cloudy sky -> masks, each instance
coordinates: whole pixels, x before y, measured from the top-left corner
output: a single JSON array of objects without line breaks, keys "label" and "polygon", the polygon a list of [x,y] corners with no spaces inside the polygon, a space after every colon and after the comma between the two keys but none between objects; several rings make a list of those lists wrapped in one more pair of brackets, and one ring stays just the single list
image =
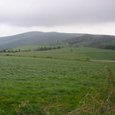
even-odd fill
[{"label": "cloudy sky", "polygon": [[52,31],[63,32],[82,33],[105,34],[108,34],[115,35],[115,0],[0,0],[0,36],[12,35],[15,34],[30,31]]}]

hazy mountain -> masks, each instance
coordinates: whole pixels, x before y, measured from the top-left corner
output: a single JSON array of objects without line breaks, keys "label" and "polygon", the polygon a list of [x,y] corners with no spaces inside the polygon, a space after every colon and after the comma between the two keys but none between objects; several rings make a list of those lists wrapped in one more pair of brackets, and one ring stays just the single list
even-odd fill
[{"label": "hazy mountain", "polygon": [[59,44],[63,44],[63,45],[65,44],[69,46],[74,46],[76,47],[81,46],[96,47],[101,48],[105,48],[109,46],[110,48],[110,46],[115,47],[115,36],[103,35],[97,35],[83,34],[69,33],[65,33],[49,32],[37,32],[33,31],[35,32],[29,32],[15,35],[11,36],[4,37],[0,37],[0,48],[2,49],[9,48],[13,48],[29,45],[44,45]]},{"label": "hazy mountain", "polygon": [[115,49],[115,36],[105,35],[98,35],[84,34],[84,35],[72,38],[64,41],[65,42],[69,44],[70,46],[74,46],[79,47],[77,46],[91,47],[100,48]]},{"label": "hazy mountain", "polygon": [[26,32],[28,33],[24,33],[16,35],[4,37],[0,37],[0,48],[13,48],[26,45],[39,45],[50,44],[59,43],[64,40],[79,36],[81,35],[79,34],[72,34],[64,33],[48,32]]}]

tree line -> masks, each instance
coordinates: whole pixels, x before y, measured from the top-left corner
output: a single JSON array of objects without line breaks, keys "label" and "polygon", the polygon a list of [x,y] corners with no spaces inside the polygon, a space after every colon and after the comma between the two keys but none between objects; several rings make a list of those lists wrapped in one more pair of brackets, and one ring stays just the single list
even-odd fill
[{"label": "tree line", "polygon": [[0,49],[0,53],[13,53],[20,52],[25,51],[23,52],[36,51],[45,51],[50,50],[63,48],[63,46],[50,46],[52,47],[48,46],[44,46],[34,49]]}]

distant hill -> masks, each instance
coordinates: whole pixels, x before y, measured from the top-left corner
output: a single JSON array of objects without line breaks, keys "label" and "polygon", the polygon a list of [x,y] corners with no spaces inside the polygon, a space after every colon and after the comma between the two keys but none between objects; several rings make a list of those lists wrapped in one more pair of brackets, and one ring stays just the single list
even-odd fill
[{"label": "distant hill", "polygon": [[65,33],[49,32],[40,32],[32,31],[34,32],[29,32],[15,35],[11,36],[4,37],[0,37],[0,49],[13,48],[21,47],[23,46],[34,45],[32,46],[37,45],[53,45],[58,44],[62,45],[78,47],[80,46],[89,47],[103,48],[112,49],[110,48],[115,49],[115,36],[105,35],[97,35],[85,34],[69,33]]},{"label": "distant hill", "polygon": [[64,41],[65,42],[69,44],[70,46],[74,46],[79,47],[79,46],[90,47],[100,48],[109,49],[115,49],[115,36],[105,35],[98,35],[84,34],[84,35],[72,38]]},{"label": "distant hill", "polygon": [[75,37],[80,36],[80,34],[72,34],[64,33],[48,32],[26,32],[28,33],[24,33],[16,35],[4,37],[0,37],[0,48],[14,48],[26,45],[41,45],[56,44],[61,43],[61,41],[69,39]]}]

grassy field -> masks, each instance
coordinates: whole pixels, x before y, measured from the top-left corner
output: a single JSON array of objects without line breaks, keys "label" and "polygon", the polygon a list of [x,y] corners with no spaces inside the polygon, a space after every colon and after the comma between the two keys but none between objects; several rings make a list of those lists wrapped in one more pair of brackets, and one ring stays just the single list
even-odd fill
[{"label": "grassy field", "polygon": [[114,83],[115,73],[115,63],[108,63],[104,62],[102,63],[89,61],[94,59],[101,60],[115,60],[115,51],[111,50],[107,50],[86,48],[65,48],[61,49],[47,51],[41,51],[43,52],[37,51],[28,52],[6,53],[1,53],[0,56],[0,115],[80,115],[102,115],[100,114],[109,115],[115,115],[115,87]]},{"label": "grassy field", "polygon": [[65,48],[52,50],[44,51],[24,51],[13,53],[1,53],[0,56],[20,56],[27,57],[42,58],[57,59],[73,60],[79,60],[77,61],[82,60],[80,61],[85,60],[95,60],[93,59],[100,60],[115,60],[115,50],[106,50],[102,49],[90,48],[86,48],[82,47],[80,48]]}]

